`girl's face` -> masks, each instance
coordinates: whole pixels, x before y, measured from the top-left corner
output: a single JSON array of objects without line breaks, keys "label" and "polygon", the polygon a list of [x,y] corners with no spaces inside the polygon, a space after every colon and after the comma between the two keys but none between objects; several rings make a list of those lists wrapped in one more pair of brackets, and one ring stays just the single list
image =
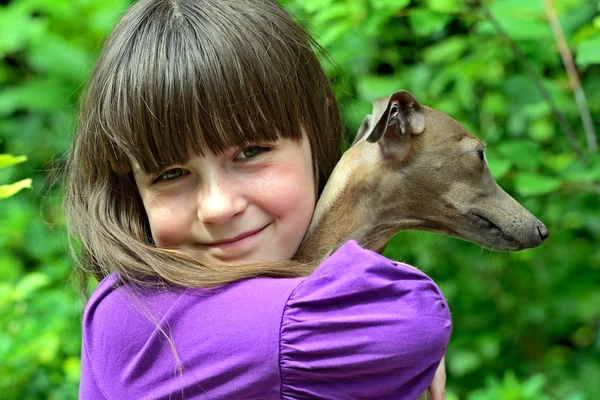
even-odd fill
[{"label": "girl's face", "polygon": [[289,139],[281,139],[275,143],[259,144],[242,148],[233,148],[220,155],[210,154],[204,157],[193,156],[186,165],[171,165],[160,176],[147,176],[138,171],[133,172],[148,217],[153,239],[157,247],[182,250],[191,254],[202,253],[214,262],[237,263],[267,262],[291,259],[299,247],[311,220],[315,205],[315,190],[311,152],[306,139],[299,143]]}]

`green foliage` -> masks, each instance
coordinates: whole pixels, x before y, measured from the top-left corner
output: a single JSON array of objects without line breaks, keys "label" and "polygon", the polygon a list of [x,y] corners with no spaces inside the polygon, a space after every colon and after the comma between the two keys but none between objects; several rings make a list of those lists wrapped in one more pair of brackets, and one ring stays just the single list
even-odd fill
[{"label": "green foliage", "polygon": [[[504,376],[502,380],[491,378],[487,380],[485,389],[476,390],[468,396],[468,400],[549,400],[552,398],[544,394],[543,389],[547,380],[541,375],[535,375],[523,382],[519,382],[513,371],[508,371]],[[570,398],[574,398],[572,395]]]},{"label": "green foliage", "polygon": [[[464,242],[430,233],[402,231],[390,244],[386,254],[420,267],[437,281],[447,298],[454,317],[454,333],[447,355],[449,399],[594,399],[600,382],[600,216],[600,157],[588,151],[577,105],[545,14],[544,0],[485,0],[494,18],[518,46],[574,132],[585,157],[576,153],[524,64],[481,11],[463,0],[281,0],[329,52],[336,65],[324,64],[334,83],[349,133],[355,132],[364,116],[371,112],[372,100],[401,88],[411,91],[422,103],[450,114],[487,142],[488,165],[501,186],[545,222],[551,232],[549,240],[540,248],[514,253],[494,253]],[[79,373],[81,306],[69,281],[70,269],[59,192],[52,188],[53,172],[69,144],[77,100],[104,38],[129,0],[13,0],[0,7],[0,139],[0,154],[29,154],[29,162],[2,169],[0,185],[33,178],[33,189],[1,201],[0,213],[0,326],[0,388],[5,398],[76,398]],[[585,0],[564,0],[554,2],[596,126],[600,112],[600,28],[599,3]]]},{"label": "green foliage", "polygon": [[0,327],[0,397],[12,399],[68,399],[77,397],[81,338],[81,305],[69,280],[71,270],[59,194],[50,188],[55,168],[61,165],[60,159],[68,146],[75,117],[75,107],[79,94],[97,54],[98,46],[129,2],[112,0],[95,1],[83,0],[16,0],[0,6],[0,153],[29,155],[27,163],[8,166],[24,159],[0,155],[0,164],[7,166],[1,170],[0,184],[32,180],[32,189],[1,201],[0,212]]},{"label": "green foliage", "polygon": [[[20,181],[16,182],[10,184],[0,185],[0,199],[8,198],[8,197],[12,196],[20,191],[25,188],[30,188],[32,184],[32,180],[28,178]],[[17,164],[21,163],[27,160],[27,157],[23,156],[16,157],[8,154],[0,154],[0,169]]]}]

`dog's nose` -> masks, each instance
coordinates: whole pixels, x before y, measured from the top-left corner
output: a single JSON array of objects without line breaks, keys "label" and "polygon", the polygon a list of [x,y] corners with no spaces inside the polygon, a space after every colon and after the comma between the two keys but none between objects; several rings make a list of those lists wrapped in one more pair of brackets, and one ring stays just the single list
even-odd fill
[{"label": "dog's nose", "polygon": [[544,241],[548,238],[549,234],[549,230],[547,228],[542,222],[538,221],[537,226],[537,230],[539,235],[542,240],[543,241]]}]

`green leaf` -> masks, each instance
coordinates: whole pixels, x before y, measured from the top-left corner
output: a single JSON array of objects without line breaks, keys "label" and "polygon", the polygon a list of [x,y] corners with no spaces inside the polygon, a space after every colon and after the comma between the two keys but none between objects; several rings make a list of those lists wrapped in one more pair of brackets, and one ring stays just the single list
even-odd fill
[{"label": "green leaf", "polygon": [[451,358],[447,358],[448,366],[452,374],[459,377],[467,374],[475,370],[480,366],[482,361],[481,356],[477,353],[473,351],[467,350],[463,350],[458,352],[454,352]]},{"label": "green leaf", "polygon": [[4,185],[0,185],[0,199],[8,198],[14,195],[20,191],[26,188],[31,188],[32,184],[32,179],[28,178],[11,184]]},{"label": "green leaf", "polygon": [[517,15],[523,18],[529,18],[531,19],[543,17],[545,14],[545,7],[543,2],[528,1],[524,2],[521,0],[502,0],[493,2],[491,6],[491,11],[498,15]]},{"label": "green leaf", "polygon": [[515,74],[505,80],[503,85],[504,91],[510,102],[517,106],[522,105],[526,105],[544,101],[543,98],[535,84],[529,76],[525,75],[517,75]]},{"label": "green leaf", "polygon": [[474,82],[469,79],[458,79],[455,83],[455,93],[457,98],[461,103],[464,109],[470,110],[475,108],[476,101],[475,97],[474,86]]},{"label": "green leaf", "polygon": [[0,154],[0,168],[2,168],[18,164],[27,161],[27,157],[22,155],[23,156],[13,156],[9,154]]},{"label": "green leaf", "polygon": [[[398,89],[399,78],[395,76],[385,75],[364,75],[357,83],[357,90],[359,94],[359,98],[372,104],[373,100],[382,97],[387,96],[394,91]],[[360,119],[364,118],[364,114]]]},{"label": "green leaf", "polygon": [[454,14],[462,11],[465,5],[464,0],[427,0],[428,7],[432,10],[441,13]]},{"label": "green leaf", "polygon": [[351,138],[353,139],[356,133],[358,128],[362,122],[365,116],[372,113],[372,102],[364,101],[357,101],[352,103],[349,114],[345,118],[348,124],[348,127],[351,133]]},{"label": "green leaf", "polygon": [[[112,28],[122,15],[125,10],[131,5],[131,0],[107,0],[102,2],[90,1],[84,1],[89,8],[86,22],[86,26],[89,30],[88,36],[93,36],[97,35],[99,38],[104,39],[106,35]],[[66,9],[63,13],[62,19],[66,21],[73,21],[74,18],[77,18],[77,9],[72,4],[72,0],[66,1]],[[322,0],[322,3],[326,3],[332,0]],[[68,14],[75,12],[74,17]]]},{"label": "green leaf", "polygon": [[36,342],[40,347],[37,353],[38,361],[42,364],[50,364],[55,358],[60,349],[60,339],[58,335],[54,333],[47,333],[40,337]]},{"label": "green leaf", "polygon": [[7,54],[15,52],[25,47],[30,38],[40,35],[46,28],[45,23],[31,18],[24,9],[15,6],[5,7],[0,7],[0,59]]},{"label": "green leaf", "polygon": [[320,40],[323,46],[328,46],[333,44],[340,40],[343,36],[354,28],[355,24],[352,20],[342,20],[333,24],[324,31],[320,36]]},{"label": "green leaf", "polygon": [[8,114],[21,109],[25,109],[33,111],[50,112],[56,112],[64,107],[70,94],[69,88],[66,88],[63,82],[57,79],[52,78],[50,79],[33,79],[24,81],[21,85],[5,88],[0,93],[0,115],[4,114]]},{"label": "green leaf", "polygon": [[331,6],[332,3],[334,3],[334,0],[305,0],[307,1],[299,2],[292,2],[301,7],[305,10],[310,13],[317,11],[317,10],[326,8]]},{"label": "green leaf", "polygon": [[584,166],[582,162],[577,160],[568,166],[568,167],[561,171],[560,176],[565,180],[569,182],[585,182],[590,183],[595,182],[600,180],[600,163],[596,163],[588,166]]},{"label": "green leaf", "polygon": [[533,139],[539,142],[544,142],[554,137],[555,131],[554,125],[547,119],[540,119],[533,122],[530,126],[527,133]]},{"label": "green leaf", "polygon": [[486,153],[486,158],[488,165],[488,167],[492,173],[493,177],[497,180],[501,178],[506,175],[506,174],[510,169],[512,165],[511,161],[505,158],[501,158],[493,154]]},{"label": "green leaf", "polygon": [[64,361],[63,366],[63,370],[67,379],[72,382],[79,382],[80,378],[81,364],[79,357],[69,357]]},{"label": "green leaf", "polygon": [[[18,255],[13,252],[9,251],[0,251],[0,275],[2,280],[6,282],[13,282],[19,279],[23,274],[23,261]],[[2,301],[0,299],[0,309],[2,308],[1,305]],[[0,231],[0,235],[2,235],[2,231]]]},{"label": "green leaf", "polygon": [[68,82],[79,84],[83,82],[91,67],[90,63],[92,58],[90,52],[78,45],[55,34],[48,32],[48,33],[34,41],[30,48],[30,63],[35,67],[38,72],[55,77],[59,77]]},{"label": "green leaf", "polygon": [[424,58],[427,63],[436,64],[442,64],[455,61],[459,59],[467,48],[468,44],[466,37],[457,35],[447,39],[428,48],[424,52]]},{"label": "green leaf", "polygon": [[498,93],[492,92],[490,93],[486,93],[482,104],[483,110],[487,113],[493,115],[503,115],[506,111],[506,102],[504,97]]},{"label": "green leaf", "polygon": [[26,275],[18,282],[15,288],[16,294],[18,298],[22,299],[26,298],[35,292],[46,286],[50,283],[50,278],[45,274],[38,272],[33,272]]},{"label": "green leaf", "polygon": [[437,13],[427,9],[412,9],[409,15],[409,22],[414,33],[420,36],[428,36],[443,30],[450,20],[451,19],[450,15]]},{"label": "green leaf", "polygon": [[511,141],[506,141],[498,144],[497,148],[498,154],[499,154],[510,160],[522,171],[532,172],[536,170],[541,163],[541,159],[542,157],[541,152],[538,146],[530,141],[524,140],[513,140]]},{"label": "green leaf", "polygon": [[554,2],[559,19],[559,22],[568,41],[570,41],[569,38],[575,39],[575,37],[582,27],[590,28],[594,28],[593,23],[589,25],[590,18],[597,14],[591,2],[584,0],[562,0],[559,2]]},{"label": "green leaf", "polygon": [[315,25],[329,24],[335,20],[342,19],[347,19],[348,15],[347,7],[343,4],[337,4],[321,9],[315,16],[311,22]]},{"label": "green leaf", "polygon": [[549,177],[531,173],[520,173],[515,176],[514,183],[516,192],[523,196],[532,196],[548,194],[558,190],[561,186],[562,182],[559,178]]},{"label": "green leaf", "polygon": [[568,167],[574,162],[576,158],[575,154],[571,153],[561,153],[559,154],[544,154],[544,157],[542,159],[542,164],[546,167],[550,169],[555,172],[559,172],[564,170]]},{"label": "green leaf", "polygon": [[[14,302],[14,290],[13,286],[7,283],[0,282],[0,308],[4,310],[8,310],[7,306]],[[2,347],[0,344],[0,348]],[[0,350],[0,354],[2,353]],[[1,339],[1,334],[0,337]]]},{"label": "green leaf", "polygon": [[600,64],[600,34],[589,38],[585,40],[580,43],[577,49],[576,57],[576,61],[578,65],[582,66],[590,64]]},{"label": "green leaf", "polygon": [[406,7],[410,4],[410,0],[374,0],[372,3],[373,8],[377,10],[381,10],[385,9],[394,11],[402,9]]},{"label": "green leaf", "polygon": [[[496,1],[490,6],[490,11],[505,31],[509,34],[512,39],[519,41],[537,41],[544,40],[553,41],[553,35],[550,27],[546,21],[543,2],[539,1],[505,0],[501,1]],[[482,25],[488,25],[488,22]]]}]

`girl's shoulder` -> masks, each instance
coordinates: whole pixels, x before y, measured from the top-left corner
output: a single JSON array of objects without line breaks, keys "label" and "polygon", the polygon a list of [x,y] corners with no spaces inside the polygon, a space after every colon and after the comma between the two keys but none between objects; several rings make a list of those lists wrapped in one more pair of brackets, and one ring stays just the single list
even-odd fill
[{"label": "girl's shoulder", "polygon": [[[212,289],[171,289],[147,288],[134,292],[118,284],[118,276],[114,273],[99,284],[86,309],[83,322],[82,386],[98,385],[108,398],[140,398],[148,388],[163,382],[162,392],[178,394],[185,386],[187,399],[209,393],[214,398],[303,398],[305,393],[315,393],[324,398],[336,398],[341,392],[357,398],[367,398],[366,391],[378,394],[379,398],[404,398],[399,393],[414,397],[428,385],[448,343],[451,327],[450,316],[443,296],[432,280],[415,268],[392,261],[349,241],[328,258],[309,277],[292,279],[255,278]],[[182,376],[174,375],[174,348],[184,368]],[[366,385],[355,385],[359,375]]]},{"label": "girl's shoulder", "polygon": [[[94,393],[102,393],[103,398],[143,398],[153,391],[178,398],[272,398],[280,392],[279,365],[279,344],[282,313],[289,296],[302,279],[278,279],[258,278],[209,289],[146,288],[133,290],[130,286],[118,284],[118,276],[112,274],[100,283],[87,305],[83,320],[81,387],[80,398],[94,398]],[[177,369],[176,359],[180,360],[183,372],[174,374]]]},{"label": "girl's shoulder", "polygon": [[392,261],[376,253],[362,248],[355,241],[350,241],[324,261],[315,272],[296,287],[286,303],[281,330],[281,343],[282,393],[291,398],[302,398],[307,393],[318,393],[321,398],[338,398],[342,392],[349,398],[413,399],[426,390],[444,353],[451,334],[451,318],[446,301],[437,285],[426,275],[414,267]]},{"label": "girl's shoulder", "polygon": [[364,278],[363,273],[368,273],[367,277],[372,273],[376,274],[380,271],[389,269],[395,272],[394,278],[399,279],[412,277],[422,280],[433,282],[425,273],[414,267],[407,264],[394,261],[387,258],[371,250],[362,248],[356,241],[350,240],[343,245],[323,262],[312,275],[314,277],[319,277],[331,275],[331,274],[338,275],[342,278],[353,279],[353,275]]}]

